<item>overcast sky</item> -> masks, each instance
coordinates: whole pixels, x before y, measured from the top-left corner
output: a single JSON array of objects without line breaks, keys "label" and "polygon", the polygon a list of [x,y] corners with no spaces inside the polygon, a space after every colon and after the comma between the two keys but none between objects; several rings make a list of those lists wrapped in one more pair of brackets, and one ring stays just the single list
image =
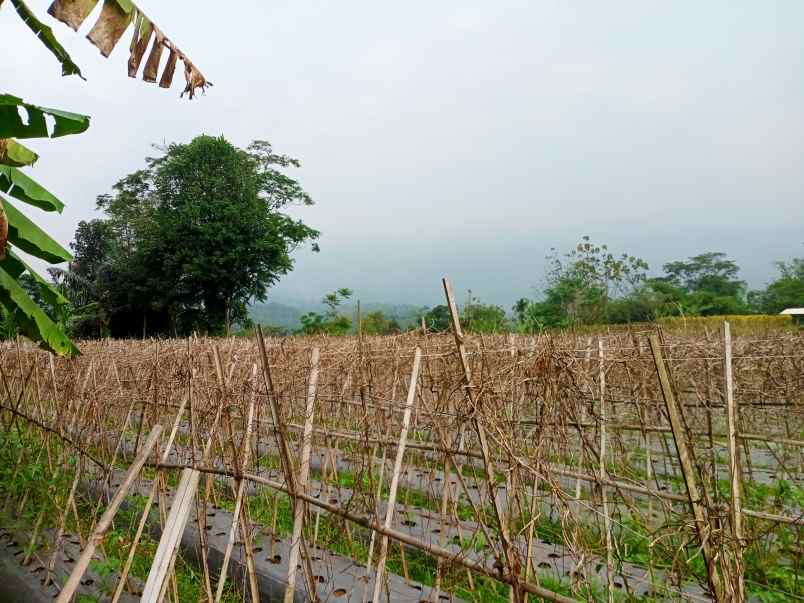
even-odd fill
[{"label": "overcast sky", "polygon": [[317,298],[336,287],[351,286],[363,300],[431,304],[441,301],[440,276],[449,275],[456,289],[508,307],[543,281],[545,256],[550,247],[569,248],[583,235],[645,258],[657,272],[663,263],[708,250],[726,251],[739,262],[750,285],[761,286],[773,273],[772,261],[804,255],[804,63],[803,41],[804,3],[798,1],[576,1],[422,2],[241,0],[234,2],[141,0],[140,5],[216,85],[191,103],[178,97],[183,79],[179,73],[170,91],[127,78],[128,33],[107,61],[83,36],[95,20],[88,18],[78,35],[45,14],[50,0],[29,0],[82,68],[88,82],[60,76],[60,67],[18,19],[8,2],[0,14],[1,89],[39,104],[90,114],[93,126],[83,135],[29,143],[42,157],[31,174],[67,203],[62,216],[27,212],[67,245],[79,220],[95,217],[95,198],[125,174],[141,167],[152,143],[187,141],[199,133],[222,134],[240,147],[261,138],[303,162],[294,173],[317,203],[296,213],[322,232],[321,254],[297,253],[297,268],[272,291],[280,298]]}]

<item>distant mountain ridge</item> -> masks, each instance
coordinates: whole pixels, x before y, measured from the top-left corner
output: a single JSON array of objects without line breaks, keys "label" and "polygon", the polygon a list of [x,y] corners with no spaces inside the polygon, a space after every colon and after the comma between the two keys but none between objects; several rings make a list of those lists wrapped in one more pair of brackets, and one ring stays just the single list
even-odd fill
[{"label": "distant mountain ridge", "polygon": [[[301,316],[309,312],[324,313],[327,308],[322,303],[308,302],[301,300],[284,300],[280,301],[259,302],[249,306],[248,310],[250,318],[256,323],[286,328],[290,330],[300,329],[301,325]],[[361,302],[361,313],[366,314],[377,311],[382,311],[386,318],[395,320],[404,329],[415,323],[418,317],[427,307],[408,304],[399,304],[376,302]],[[350,317],[354,322],[358,304],[350,302],[339,307],[339,314]]]}]

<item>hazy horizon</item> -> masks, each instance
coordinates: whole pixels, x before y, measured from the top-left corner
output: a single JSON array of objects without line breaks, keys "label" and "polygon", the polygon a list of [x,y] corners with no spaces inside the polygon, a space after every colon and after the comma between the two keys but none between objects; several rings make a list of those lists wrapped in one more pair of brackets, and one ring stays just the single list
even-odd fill
[{"label": "hazy horizon", "polygon": [[29,174],[67,203],[63,215],[26,212],[65,245],[72,239],[78,220],[96,218],[95,199],[124,175],[142,167],[153,143],[184,142],[201,133],[222,134],[242,148],[254,139],[268,139],[277,151],[300,158],[303,168],[291,171],[317,203],[292,212],[322,232],[320,253],[296,252],[297,267],[268,296],[313,300],[338,287],[351,287],[362,301],[428,305],[442,303],[441,276],[448,276],[461,297],[469,289],[483,301],[509,306],[543,283],[544,257],[552,247],[567,251],[585,234],[619,252],[643,256],[657,275],[663,263],[707,251],[724,251],[742,267],[741,277],[756,289],[774,275],[773,262],[804,255],[804,172],[800,167],[804,149],[803,4],[791,1],[770,4],[730,2],[592,2],[412,3],[389,5],[366,2],[240,2],[231,10],[207,0],[139,3],[216,85],[192,102],[178,99],[180,74],[170,92],[126,77],[128,33],[107,61],[82,37],[95,19],[89,18],[77,35],[45,14],[50,1],[32,0],[29,5],[49,25],[89,79],[61,78],[59,66],[8,5],[0,10],[1,48],[14,59],[3,66],[4,90],[34,103],[92,115],[92,126],[84,135],[28,143],[42,157]]}]

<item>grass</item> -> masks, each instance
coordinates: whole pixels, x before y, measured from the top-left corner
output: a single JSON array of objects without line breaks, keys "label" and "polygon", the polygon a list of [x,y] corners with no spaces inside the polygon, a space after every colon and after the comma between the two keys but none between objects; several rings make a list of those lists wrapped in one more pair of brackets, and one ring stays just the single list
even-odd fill
[{"label": "grass", "polygon": [[[67,472],[59,472],[54,476],[40,438],[20,428],[0,433],[0,453],[4,458],[0,471],[0,496],[7,500],[9,509],[15,509],[24,496],[27,500],[24,512],[13,520],[17,527],[30,531],[43,507],[47,510],[42,528],[54,527],[71,483],[76,461],[70,458]],[[797,566],[801,544],[801,528],[771,525],[748,517],[746,523],[751,539],[745,554],[746,582],[751,596],[764,603],[774,603],[804,596],[804,584]],[[678,526],[662,526],[656,531],[648,530],[639,516],[616,516],[615,533],[620,561],[672,571],[688,578],[704,582],[705,568],[695,546],[671,536]],[[116,517],[114,526],[103,542],[105,561],[93,563],[92,568],[101,578],[101,588],[109,594],[115,587],[113,576],[123,567],[144,501],[142,497],[132,495]],[[368,558],[369,531],[329,514],[321,513],[317,543],[364,565]],[[508,601],[508,587],[490,578],[475,575],[471,584],[464,569],[446,564],[441,587],[469,601]],[[745,483],[744,505],[757,509],[804,508],[804,489],[787,480],[778,480],[771,484]],[[584,550],[602,555],[604,548],[601,530],[593,524],[565,525],[558,520],[543,514],[535,525],[535,533],[546,543],[565,544],[568,532]],[[252,520],[268,527],[275,524],[278,537],[290,534],[293,523],[290,499],[284,494],[261,487],[257,496],[250,496],[248,502]],[[388,562],[388,571],[433,586],[437,564],[434,558],[422,552],[406,548],[404,558],[398,544],[391,543]],[[197,570],[179,557],[176,568],[177,590],[182,601],[196,601],[202,593],[202,577]],[[377,489],[379,475],[371,472],[340,471],[335,485],[365,493],[371,501]],[[573,591],[569,582],[548,573],[539,576],[542,586],[562,593],[592,600],[605,600],[604,588],[596,583],[584,586],[584,592]],[[401,486],[398,501],[409,506],[439,512],[441,501],[428,492]],[[145,534],[134,560],[132,575],[145,580],[158,543]],[[231,511],[234,505],[227,486],[215,481],[221,505]],[[88,525],[94,504],[80,497],[78,507],[83,526]],[[470,505],[459,503],[456,510],[460,519],[475,519]],[[483,550],[486,544],[481,537],[460,543],[465,549]],[[243,600],[235,585],[228,583],[225,598],[227,602]],[[730,485],[728,480],[719,480],[717,484],[721,498],[728,500]],[[57,463],[61,450],[54,438],[48,455]],[[516,530],[524,528],[530,519],[526,515],[514,521]],[[278,458],[266,457],[259,460],[261,465],[278,466]],[[482,470],[463,466],[463,474],[482,476]],[[312,539],[312,521],[307,521],[308,537]],[[387,497],[387,478],[380,495]],[[167,474],[169,482],[175,483],[176,474]],[[76,532],[76,526],[71,522],[67,529]],[[314,478],[322,479],[321,473],[313,472]],[[623,593],[617,593],[618,600],[625,600]],[[153,477],[153,471],[147,468],[146,473]]]},{"label": "grass", "polygon": [[[68,472],[59,472],[55,479],[48,465],[47,453],[37,454],[43,443],[37,434],[30,435],[22,429],[9,432],[0,432],[0,447],[4,460],[0,466],[0,493],[7,502],[3,520],[5,524],[20,531],[31,532],[40,512],[44,509],[42,528],[57,528],[60,508],[65,502],[72,483],[76,462],[74,457],[68,457]],[[103,561],[92,561],[89,567],[101,577],[98,586],[107,598],[116,589],[116,574],[123,569],[146,499],[137,495],[128,497],[115,516],[113,527],[107,534],[102,543]],[[181,601],[198,601],[203,591],[203,575],[179,555],[176,560],[175,573],[177,590]],[[142,537],[129,574],[143,581],[147,578],[158,543],[146,532]],[[78,491],[76,497],[76,505],[83,532],[90,524],[96,501],[86,499]],[[227,582],[223,600],[227,603],[243,601],[234,583]],[[69,514],[65,529],[75,534],[79,527]],[[55,439],[50,445],[52,459],[57,460],[61,450]],[[22,514],[17,515],[10,512],[26,497],[26,504]],[[82,595],[75,600],[88,603],[98,600],[90,596]],[[17,466],[20,450],[25,450],[22,462]]]}]

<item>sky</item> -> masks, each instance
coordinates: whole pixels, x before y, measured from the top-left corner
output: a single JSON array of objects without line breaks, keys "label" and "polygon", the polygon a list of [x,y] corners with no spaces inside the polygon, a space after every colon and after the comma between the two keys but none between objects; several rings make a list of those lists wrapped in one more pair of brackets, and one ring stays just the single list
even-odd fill
[{"label": "sky", "polygon": [[71,241],[78,221],[98,217],[94,201],[124,175],[142,167],[154,143],[187,142],[200,133],[223,135],[240,147],[257,138],[271,141],[276,151],[300,158],[302,168],[291,171],[317,203],[293,212],[321,232],[321,253],[296,252],[296,268],[268,293],[276,300],[315,299],[338,287],[351,287],[362,300],[433,305],[442,301],[440,278],[448,275],[456,290],[508,308],[520,297],[535,295],[544,282],[545,256],[552,246],[565,251],[586,234],[614,250],[644,257],[658,275],[663,263],[707,251],[724,251],[736,260],[751,287],[762,287],[774,274],[773,261],[804,256],[804,36],[804,3],[799,1],[681,0],[434,2],[242,0],[235,2],[141,0],[139,4],[215,85],[193,101],[178,98],[184,81],[178,72],[171,91],[127,78],[128,33],[107,61],[85,38],[97,9],[77,33],[46,15],[49,0],[29,0],[30,5],[53,30],[88,79],[60,78],[60,67],[7,5],[0,12],[1,89],[38,104],[92,115],[92,127],[83,135],[28,142],[42,156],[30,174],[68,205],[62,215],[27,212],[64,245]]}]

